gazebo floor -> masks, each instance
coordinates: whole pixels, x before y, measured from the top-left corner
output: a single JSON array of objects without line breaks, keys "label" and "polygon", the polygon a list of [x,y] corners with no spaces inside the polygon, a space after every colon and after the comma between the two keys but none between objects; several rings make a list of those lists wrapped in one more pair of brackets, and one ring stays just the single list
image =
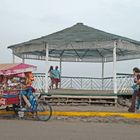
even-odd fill
[{"label": "gazebo floor", "polygon": [[50,91],[49,89],[49,94],[54,95],[60,95],[75,96],[110,96],[125,95],[133,95],[130,93],[118,93],[117,95],[113,93],[113,90],[89,90],[75,89],[51,89]]}]

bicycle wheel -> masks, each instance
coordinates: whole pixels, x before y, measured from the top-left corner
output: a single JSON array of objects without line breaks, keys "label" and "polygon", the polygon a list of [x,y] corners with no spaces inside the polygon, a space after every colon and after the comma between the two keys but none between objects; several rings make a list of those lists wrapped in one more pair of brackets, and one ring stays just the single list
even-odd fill
[{"label": "bicycle wheel", "polygon": [[52,108],[50,104],[45,101],[40,101],[38,102],[37,111],[37,119],[43,121],[47,121],[51,118],[52,114]]}]

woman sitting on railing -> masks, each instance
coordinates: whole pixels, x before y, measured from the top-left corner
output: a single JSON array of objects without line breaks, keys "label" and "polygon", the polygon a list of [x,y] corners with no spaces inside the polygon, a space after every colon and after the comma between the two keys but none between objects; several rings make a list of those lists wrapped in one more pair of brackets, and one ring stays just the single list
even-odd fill
[{"label": "woman sitting on railing", "polygon": [[50,66],[50,68],[48,72],[48,76],[50,77],[51,82],[49,86],[50,89],[53,89],[53,66]]},{"label": "woman sitting on railing", "polygon": [[131,105],[128,110],[130,112],[135,112],[135,108],[137,108],[135,106],[137,97],[138,97],[138,101],[137,110],[139,108],[140,100],[140,69],[138,68],[133,68],[134,80],[134,85],[132,87],[134,91],[133,95],[132,96],[132,101]]}]

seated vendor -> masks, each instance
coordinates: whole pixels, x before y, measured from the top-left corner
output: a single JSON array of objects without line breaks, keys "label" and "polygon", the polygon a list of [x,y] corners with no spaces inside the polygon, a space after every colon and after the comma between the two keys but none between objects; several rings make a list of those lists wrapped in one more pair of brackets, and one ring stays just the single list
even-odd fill
[{"label": "seated vendor", "polygon": [[22,96],[25,102],[29,108],[34,108],[35,104],[35,98],[33,94],[34,91],[35,93],[35,90],[32,86],[33,76],[31,72],[26,72],[25,75],[25,77],[22,77],[21,84],[22,82]]},{"label": "seated vendor", "polygon": [[25,72],[26,82],[29,86],[32,86],[34,80],[34,76],[33,76],[32,72]]}]

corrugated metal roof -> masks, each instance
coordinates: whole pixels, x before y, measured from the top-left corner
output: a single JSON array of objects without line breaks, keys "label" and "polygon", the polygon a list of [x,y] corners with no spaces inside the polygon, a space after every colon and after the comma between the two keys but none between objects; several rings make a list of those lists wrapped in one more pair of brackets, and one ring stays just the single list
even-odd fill
[{"label": "corrugated metal roof", "polygon": [[99,30],[85,25],[82,23],[77,23],[77,24],[73,26],[49,35],[48,35],[35,39],[22,43],[10,46],[8,47],[10,48],[12,47],[25,45],[29,46],[33,43],[42,42],[46,42],[50,44],[64,43],[77,42],[85,42],[102,41],[119,40],[123,40],[128,41],[135,44],[139,44],[140,46],[140,41],[138,41],[128,38],[117,35],[110,33]]},{"label": "corrugated metal roof", "polygon": [[87,26],[82,23],[77,23],[77,24],[73,26],[52,34],[48,35],[35,39],[29,41],[14,45],[7,47],[13,50],[14,55],[18,56],[18,57],[26,59],[30,59],[45,60],[46,54],[46,46],[48,43],[49,55],[49,60],[55,60],[57,61],[61,59],[63,61],[75,61],[96,62],[109,62],[113,60],[113,53],[114,43],[117,42],[117,60],[125,60],[136,59],[140,58],[140,41],[138,41],[124,37],[109,33],[100,30]]}]

